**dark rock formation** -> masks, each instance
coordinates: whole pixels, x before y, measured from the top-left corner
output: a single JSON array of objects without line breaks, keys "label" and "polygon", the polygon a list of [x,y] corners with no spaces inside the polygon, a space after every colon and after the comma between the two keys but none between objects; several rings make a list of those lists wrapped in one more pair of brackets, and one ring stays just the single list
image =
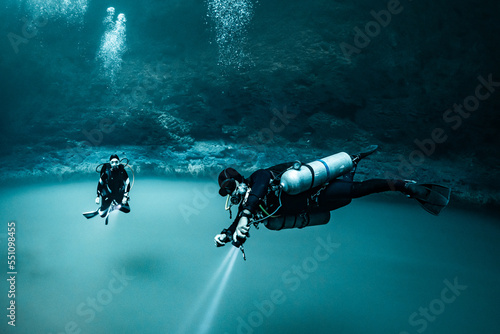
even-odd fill
[{"label": "dark rock formation", "polygon": [[[127,16],[127,48],[120,71],[113,80],[102,76],[96,56],[104,29],[102,22],[107,8],[91,0],[84,14],[43,13],[43,20],[33,21],[36,15],[28,6],[10,0],[0,15],[3,36],[0,59],[2,112],[0,158],[4,183],[11,179],[55,177],[61,180],[87,173],[114,152],[127,156],[140,174],[213,176],[224,165],[242,166],[245,171],[292,159],[308,160],[340,151],[355,151],[370,143],[380,144],[381,151],[359,168],[359,177],[382,177],[387,175],[450,184],[456,197],[474,204],[500,204],[498,140],[500,96],[498,63],[499,3],[494,1],[450,1],[385,3],[362,1],[273,1],[253,3],[253,14],[240,58],[221,64],[213,23],[207,13],[207,4],[199,1],[125,1],[115,10]],[[32,33],[26,38],[26,22],[31,22]],[[11,42],[14,35],[24,39],[18,44]],[[464,105],[459,113],[453,105]]]}]

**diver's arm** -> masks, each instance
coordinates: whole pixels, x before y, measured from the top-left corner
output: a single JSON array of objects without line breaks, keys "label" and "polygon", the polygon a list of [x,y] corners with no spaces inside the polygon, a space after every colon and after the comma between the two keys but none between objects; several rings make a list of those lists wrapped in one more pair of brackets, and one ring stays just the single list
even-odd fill
[{"label": "diver's arm", "polygon": [[232,236],[236,230],[239,221],[241,217],[242,216],[238,214],[238,215],[231,225],[226,229],[224,229],[221,233],[227,234],[228,236]]},{"label": "diver's arm", "polygon": [[243,239],[248,237],[249,224],[250,220],[249,220],[256,211],[260,201],[267,193],[269,183],[271,179],[272,175],[268,170],[259,170],[250,175],[250,182],[252,186],[249,196],[245,205],[241,207],[236,218],[231,225],[226,229],[222,230],[220,234],[216,235],[214,239],[215,243],[218,247],[222,246],[226,243],[236,239],[238,237]]},{"label": "diver's arm", "polygon": [[239,221],[241,217],[238,213],[238,216],[228,228],[222,230],[219,234],[214,237],[214,240],[217,247],[223,246],[227,243],[231,241],[238,225]]},{"label": "diver's arm", "polygon": [[260,201],[264,198],[268,191],[268,187],[272,176],[271,171],[262,169],[255,172],[250,176],[251,190],[248,198],[246,203],[243,208],[244,216],[247,211],[251,217],[257,210]]},{"label": "diver's arm", "polygon": [[236,225],[232,235],[235,242],[239,240],[246,239],[249,235],[249,231],[251,223],[251,219],[256,212],[261,199],[264,198],[268,191],[268,188],[272,175],[270,171],[261,169],[253,173],[250,177],[251,190],[247,200],[243,207],[240,207],[240,211],[238,213],[238,219],[235,221]]},{"label": "diver's arm", "polygon": [[130,184],[130,180],[126,171],[124,170],[123,170],[124,188],[123,200],[121,201],[125,204],[128,200],[129,198]]},{"label": "diver's arm", "polygon": [[104,182],[103,178],[105,175],[104,173],[100,178],[98,182],[97,189],[97,197],[101,196],[102,195],[102,191],[104,187]]},{"label": "diver's arm", "polygon": [[103,174],[100,178],[98,182],[97,189],[97,193],[95,201],[95,203],[99,205],[100,203],[100,196],[102,196],[102,191],[104,187],[104,183],[103,178],[105,174]]}]

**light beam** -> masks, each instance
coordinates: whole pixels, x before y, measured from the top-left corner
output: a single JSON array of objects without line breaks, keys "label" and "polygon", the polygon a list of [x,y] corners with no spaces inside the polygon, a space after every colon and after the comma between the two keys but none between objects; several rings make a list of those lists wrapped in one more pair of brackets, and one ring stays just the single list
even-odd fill
[{"label": "light beam", "polygon": [[230,252],[231,258],[230,262],[219,285],[217,290],[207,311],[200,325],[198,332],[199,334],[203,334],[207,333],[210,329],[217,310],[220,304],[222,297],[224,291],[226,287],[229,280],[230,275],[234,267],[234,263],[238,256],[238,248],[233,247]]},{"label": "light beam", "polygon": [[187,332],[187,328],[192,324],[194,318],[203,305],[207,300],[209,295],[213,290],[216,284],[219,280],[221,275],[226,267],[228,263],[232,258],[232,254],[234,254],[233,250],[228,252],[209,282],[203,292],[197,300],[195,306],[191,308],[189,313],[178,332],[179,334]]}]

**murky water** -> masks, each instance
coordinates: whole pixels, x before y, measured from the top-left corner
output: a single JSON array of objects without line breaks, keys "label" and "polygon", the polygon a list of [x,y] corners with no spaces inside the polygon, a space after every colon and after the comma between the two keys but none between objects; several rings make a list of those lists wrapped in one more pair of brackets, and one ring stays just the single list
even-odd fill
[{"label": "murky water", "polygon": [[[251,231],[251,237],[245,245],[248,258],[246,262],[238,255],[225,287],[218,286],[225,270],[207,291],[208,285],[232,247],[215,248],[212,237],[230,223],[222,198],[217,195],[211,182],[188,180],[138,179],[131,193],[131,214],[113,213],[107,226],[99,217],[87,220],[80,213],[94,209],[96,180],[71,183],[47,184],[3,188],[0,194],[0,255],[7,259],[7,225],[10,220],[16,222],[16,328],[8,327],[5,308],[0,332],[25,333],[313,333],[483,333],[497,331],[500,269],[498,265],[500,226],[496,216],[448,207],[439,218],[429,215],[415,203],[395,194],[360,199],[332,214],[332,221],[324,226],[276,232],[263,228]],[[5,278],[0,285],[3,306],[7,305],[9,286]],[[210,309],[213,313],[208,330],[201,325]],[[211,307],[218,291],[222,299],[216,308]]]}]

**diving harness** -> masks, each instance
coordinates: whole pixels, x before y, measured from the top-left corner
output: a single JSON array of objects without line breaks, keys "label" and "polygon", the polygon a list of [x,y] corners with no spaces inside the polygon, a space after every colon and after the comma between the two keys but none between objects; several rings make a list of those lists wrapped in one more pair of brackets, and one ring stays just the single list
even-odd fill
[{"label": "diving harness", "polygon": [[[135,176],[134,171],[129,164],[129,159],[127,158],[122,158],[119,162],[125,167],[128,167],[130,170],[132,174],[132,181],[130,185],[130,188],[129,193],[132,189],[135,181]],[[95,171],[98,173],[102,173],[102,169],[106,163],[102,163],[97,166],[96,165]],[[125,164],[123,165],[122,162],[122,161],[126,160]]]}]

